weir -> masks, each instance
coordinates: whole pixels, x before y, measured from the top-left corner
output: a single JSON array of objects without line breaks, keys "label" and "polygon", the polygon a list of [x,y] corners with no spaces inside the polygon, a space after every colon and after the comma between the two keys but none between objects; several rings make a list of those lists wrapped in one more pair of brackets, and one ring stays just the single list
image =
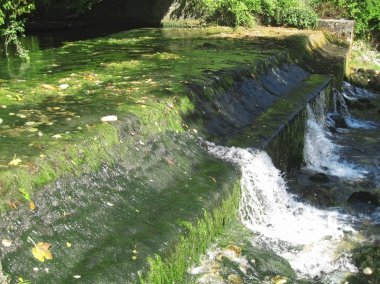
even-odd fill
[{"label": "weir", "polygon": [[[268,165],[271,156],[273,163],[270,175],[279,175],[277,168],[292,177],[303,166],[305,149],[305,133],[309,116],[307,105],[317,105],[319,99],[323,98],[332,103],[333,89],[339,82],[330,71],[342,68],[344,63],[341,53],[325,66],[320,66],[320,50],[314,54],[298,58],[290,53],[275,57],[269,56],[248,66],[221,71],[224,61],[215,69],[205,70],[197,80],[182,79],[194,108],[183,112],[184,133],[172,130],[159,131],[154,135],[145,135],[142,121],[133,116],[126,116],[111,125],[120,143],[101,141],[101,157],[107,157],[93,163],[100,165],[98,170],[76,171],[69,175],[57,176],[55,181],[47,184],[34,197],[39,209],[35,212],[26,207],[20,207],[16,219],[12,211],[4,213],[0,225],[0,239],[13,240],[13,245],[1,248],[0,260],[4,271],[14,283],[19,276],[38,283],[69,283],[80,279],[81,283],[169,283],[185,281],[187,271],[224,231],[237,221],[238,209],[241,216],[247,213],[245,225],[254,230],[262,224],[265,232],[264,219],[248,220],[254,216],[250,212],[242,213],[242,203],[249,198],[239,185],[241,170],[209,154],[207,139],[224,147],[255,148],[259,151],[266,150],[270,156],[260,151]],[[32,240],[52,243],[54,261],[37,264],[30,253],[32,245],[27,241],[29,236]],[[148,56],[171,59],[186,58],[185,54],[175,55],[155,50],[149,41]],[[193,44],[202,52],[222,43],[217,40],[211,44],[201,41]],[[183,34],[178,33],[170,51],[174,52],[187,44],[182,41]],[[317,211],[317,220],[324,227],[323,220],[328,214],[306,206],[312,216]],[[282,264],[290,271],[295,270],[303,276],[316,277],[320,271],[305,273],[296,267],[290,268],[288,264]],[[288,203],[278,214],[293,214],[293,208],[287,211]],[[253,152],[247,151],[247,157],[254,159]],[[119,75],[128,66],[116,69]],[[311,235],[319,229],[314,227],[309,229]],[[150,38],[157,36],[155,32],[149,31]],[[173,109],[172,101],[168,101],[169,109]],[[158,123],[151,128],[159,128],[163,125]],[[123,39],[122,35],[108,41]],[[295,271],[288,273],[296,279]],[[170,39],[163,39],[164,46]],[[168,69],[174,67],[167,62]],[[286,197],[286,188],[282,194]]]}]

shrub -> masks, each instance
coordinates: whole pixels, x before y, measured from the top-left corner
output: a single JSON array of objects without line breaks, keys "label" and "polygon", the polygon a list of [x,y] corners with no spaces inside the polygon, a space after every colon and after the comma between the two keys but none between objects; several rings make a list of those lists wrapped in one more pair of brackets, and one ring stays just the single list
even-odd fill
[{"label": "shrub", "polygon": [[318,14],[319,16],[323,17],[332,18],[330,17],[341,18],[354,19],[356,22],[355,29],[355,33],[358,38],[364,38],[368,39],[373,38],[380,34],[380,1],[376,0],[312,0],[311,4],[314,9]]},{"label": "shrub", "polygon": [[315,12],[310,9],[302,7],[292,7],[287,9],[281,9],[276,13],[277,17],[275,20],[277,21],[277,25],[293,27],[304,29],[313,29],[316,27],[318,18]]}]

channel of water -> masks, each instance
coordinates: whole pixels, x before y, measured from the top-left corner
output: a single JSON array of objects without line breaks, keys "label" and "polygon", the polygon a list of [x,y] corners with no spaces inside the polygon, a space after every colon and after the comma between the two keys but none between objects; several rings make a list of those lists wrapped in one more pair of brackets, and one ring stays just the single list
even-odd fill
[{"label": "channel of water", "polygon": [[[214,143],[197,139],[198,132],[190,129],[186,134],[166,131],[152,137],[143,136],[139,131],[139,122],[128,118],[116,127],[121,138],[138,135],[128,149],[123,144],[113,149],[103,145],[112,162],[103,162],[99,170],[65,176],[48,185],[34,196],[38,210],[32,211],[26,206],[18,208],[17,214],[10,212],[3,214],[0,224],[0,239],[10,240],[12,244],[1,248],[1,262],[4,273],[10,276],[11,282],[17,282],[19,277],[37,283],[128,283],[140,281],[151,268],[147,259],[157,254],[164,256],[170,255],[179,239],[203,216],[204,210],[215,207],[228,197],[234,184],[240,179],[239,218],[229,224],[224,236],[215,241],[203,263],[189,270],[183,282],[194,283],[287,283],[338,283],[349,273],[361,273],[365,267],[359,267],[352,251],[366,241],[372,249],[378,240],[373,232],[379,224],[379,206],[372,203],[379,191],[378,136],[379,119],[365,109],[361,110],[359,106],[379,105],[378,95],[346,85],[346,93],[329,93],[328,78],[311,75],[300,67],[285,61],[269,63],[269,71],[257,80],[244,74],[239,77],[232,91],[219,74],[213,74],[220,93],[209,102],[201,100],[197,102],[201,111],[185,117],[190,123],[201,120]],[[128,44],[135,48],[134,36],[139,36],[136,52],[120,56],[124,63],[132,59],[144,65],[147,58],[155,60],[143,68],[153,76],[159,73],[158,64],[164,63],[165,72],[173,67],[171,61],[179,60],[185,67],[187,56],[185,47],[189,41],[206,58],[219,46],[226,46],[218,39],[206,44],[203,39],[165,38],[157,30],[136,31],[125,39],[125,35],[67,45],[64,49],[47,50],[49,67],[42,64],[28,79],[36,80],[42,74],[52,82],[57,79],[48,77],[50,69],[69,80],[71,68],[79,63],[74,61],[85,52],[96,57],[88,62],[95,70],[111,67],[107,53],[120,53],[113,45]],[[126,80],[137,90],[133,79],[120,76],[129,66],[117,69],[119,81],[101,85],[94,74],[82,73],[94,85],[84,88],[79,107],[67,100],[59,106],[69,106],[91,123],[95,120],[93,113],[100,114],[95,85],[118,86]],[[53,260],[40,263],[32,257],[30,239],[52,243]],[[303,110],[296,106],[292,109],[290,103],[295,103],[287,96],[297,87],[309,84],[302,96],[312,94],[303,104]],[[293,110],[285,118],[275,113],[273,122],[267,118],[266,108],[272,105],[278,106],[274,110]],[[55,55],[62,59],[73,46],[82,50],[76,50],[68,65],[54,65]],[[198,92],[200,99],[210,86],[199,85],[188,84],[191,93]],[[270,129],[266,133],[250,127],[250,121],[257,117],[262,127]],[[124,98],[109,98],[106,105],[110,109]],[[252,47],[246,42],[236,53],[236,58]],[[229,42],[225,52],[230,53],[238,43]],[[336,115],[344,119],[347,125],[338,127]],[[325,181],[314,181],[309,178],[316,175],[325,177]],[[364,198],[355,196],[354,192],[365,192]],[[237,132],[227,139],[224,132]],[[233,63],[223,61],[214,68]],[[86,103],[91,103],[90,109],[81,108]],[[43,58],[44,54],[37,52],[35,58]],[[141,75],[138,67],[131,74]],[[90,94],[96,96],[94,100],[86,97]],[[104,50],[101,46],[105,41],[108,45]],[[41,109],[46,109],[46,103],[41,103]],[[151,283],[166,283],[165,279]],[[79,127],[74,124],[67,131]],[[238,76],[234,73],[228,79]]]},{"label": "channel of water", "polygon": [[[373,149],[373,141],[360,145],[362,153],[368,152],[368,159],[366,163],[358,163],[353,158],[352,147],[360,147],[355,142],[349,146],[340,145],[343,133],[345,140],[351,136],[353,131],[368,138],[375,133],[379,126],[379,120],[376,116],[371,120],[361,119],[351,115],[346,100],[356,101],[365,98],[379,99],[378,95],[345,83],[346,89],[341,93],[335,90],[331,98],[324,91],[305,107],[307,113],[304,149],[304,166],[294,179],[299,181],[287,182],[286,174],[275,167],[270,156],[264,151],[252,148],[225,147],[207,143],[208,149],[211,154],[237,166],[241,172],[241,188],[242,194],[239,206],[240,221],[254,234],[244,235],[245,242],[232,232],[226,236],[227,243],[222,239],[204,256],[202,265],[188,271],[193,275],[188,282],[205,283],[288,283],[342,283],[347,275],[362,273],[366,267],[359,267],[354,263],[351,251],[354,246],[369,245],[377,248],[379,239],[376,231],[368,235],[369,227],[376,228],[379,224],[378,190],[379,180],[378,154],[372,157],[370,153],[378,148]],[[332,203],[324,202],[316,203],[306,197],[305,192],[312,191],[314,195],[324,194],[318,183],[333,185],[341,183],[347,186],[338,189],[337,195],[346,195],[341,201]],[[297,276],[285,273],[286,269],[277,270],[275,266],[282,266],[281,262],[272,261],[273,268],[262,269],[262,262],[257,255],[269,255],[273,252],[286,260],[295,271]],[[353,199],[352,191],[363,190],[364,183],[370,183],[364,198]],[[305,181],[305,175],[311,179],[317,176],[322,176],[326,179],[315,182]],[[352,278],[347,281],[359,281],[353,283],[372,283],[364,277],[359,279]],[[337,115],[347,123],[336,127]],[[298,187],[296,194],[291,193],[292,187]],[[304,199],[298,195],[302,190]],[[332,110],[329,102],[332,98]]]}]

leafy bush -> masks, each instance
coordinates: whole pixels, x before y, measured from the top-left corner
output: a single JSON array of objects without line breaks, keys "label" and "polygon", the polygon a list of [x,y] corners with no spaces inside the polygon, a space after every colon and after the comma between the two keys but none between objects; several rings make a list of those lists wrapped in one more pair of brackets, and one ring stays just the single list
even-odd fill
[{"label": "leafy bush", "polygon": [[[214,11],[206,20],[206,21],[218,24],[218,25],[235,26],[233,27],[240,26],[244,26],[251,27],[254,23],[254,19],[252,13],[244,1],[234,0],[225,0],[223,1],[218,1]],[[246,1],[249,2],[254,2],[252,1]]]},{"label": "leafy bush", "polygon": [[358,38],[365,38],[369,39],[371,36],[375,37],[380,34],[380,1],[376,0],[312,0],[311,5],[320,16],[329,18],[333,17],[336,18],[341,18],[354,19],[356,22],[355,29],[355,33]]},{"label": "leafy bush", "polygon": [[27,51],[23,48],[19,40],[18,36],[24,32],[24,22],[26,18],[26,15],[30,14],[34,9],[34,2],[27,0],[0,0],[0,35],[4,40],[5,52],[8,56],[8,47],[13,45],[17,54],[24,59],[27,60],[29,59]]},{"label": "leafy bush", "polygon": [[276,21],[276,25],[283,26],[295,27],[303,29],[309,28],[312,29],[316,27],[318,18],[316,14],[310,9],[302,7],[291,7],[288,9],[282,9],[277,11],[275,21]]}]

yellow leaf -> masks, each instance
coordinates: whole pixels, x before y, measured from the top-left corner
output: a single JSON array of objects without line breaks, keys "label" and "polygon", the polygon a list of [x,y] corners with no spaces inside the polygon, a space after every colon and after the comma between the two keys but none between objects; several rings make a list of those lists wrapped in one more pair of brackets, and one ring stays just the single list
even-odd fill
[{"label": "yellow leaf", "polygon": [[54,259],[50,251],[49,250],[51,244],[42,242],[40,242],[36,244],[32,250],[32,253],[35,258],[44,263],[45,259],[50,260]]},{"label": "yellow leaf", "polygon": [[66,246],[69,248],[73,247],[72,246],[72,243],[68,242],[66,242]]},{"label": "yellow leaf", "polygon": [[44,84],[40,85],[42,88],[50,90],[56,90],[57,88],[57,87],[47,84]]},{"label": "yellow leaf", "polygon": [[19,165],[22,161],[21,159],[15,157],[17,156],[15,154],[13,160],[8,163],[9,166],[15,166]]},{"label": "yellow leaf", "polygon": [[36,208],[36,206],[34,202],[32,200],[29,204],[29,207],[33,212]]}]

